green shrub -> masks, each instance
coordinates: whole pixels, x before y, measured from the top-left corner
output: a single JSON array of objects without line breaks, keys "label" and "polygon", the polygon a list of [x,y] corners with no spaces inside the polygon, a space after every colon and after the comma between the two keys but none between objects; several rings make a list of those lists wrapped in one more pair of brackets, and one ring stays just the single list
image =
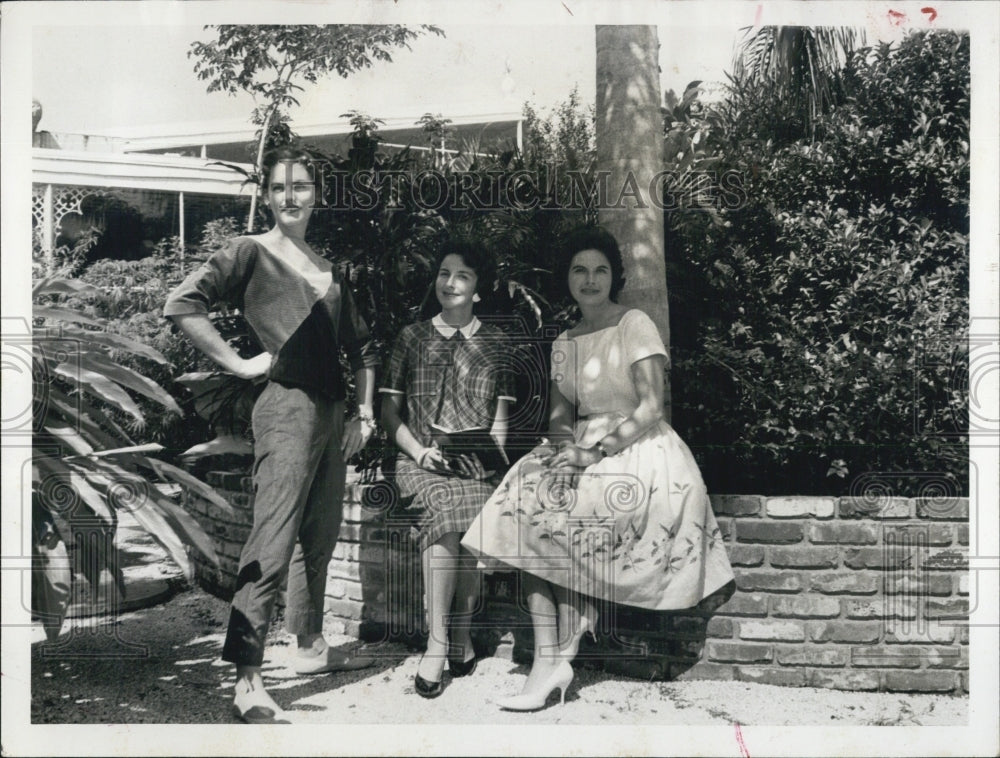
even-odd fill
[{"label": "green shrub", "polygon": [[[84,302],[77,303],[86,312],[107,321],[109,331],[131,338],[153,348],[167,360],[166,364],[155,363],[140,355],[113,352],[114,357],[127,366],[143,373],[171,392],[185,408],[184,416],[165,412],[161,406],[139,398],[144,420],[141,424],[134,419],[123,417],[118,420],[145,441],[163,445],[169,455],[174,455],[211,436],[208,423],[193,413],[188,401],[190,394],[173,379],[187,372],[217,370],[161,312],[169,294],[189,272],[238,233],[239,223],[234,219],[226,218],[206,224],[198,250],[181,260],[177,238],[164,240],[150,256],[135,261],[103,260],[95,262],[81,272],[80,281],[94,285],[96,291]],[[219,318],[235,320],[229,313],[222,313]],[[249,352],[254,348],[243,344],[243,349]]]},{"label": "green shrub", "polygon": [[[958,482],[966,482],[965,413],[968,389],[955,381],[956,370],[964,364],[968,318],[969,38],[961,33],[913,33],[897,47],[858,51],[845,74],[847,101],[817,123],[816,138],[778,146],[758,133],[720,148],[721,166],[741,172],[748,201],[739,209],[722,211],[723,224],[690,214],[668,214],[671,238],[682,250],[672,262],[689,313],[679,317],[673,334],[691,331],[675,351],[675,421],[704,464],[710,490],[844,494],[867,472],[894,472],[904,479],[895,494],[918,495],[922,479],[905,473],[948,473]],[[760,128],[754,109],[744,114],[730,102],[723,106],[736,134],[748,135],[744,117]]]}]

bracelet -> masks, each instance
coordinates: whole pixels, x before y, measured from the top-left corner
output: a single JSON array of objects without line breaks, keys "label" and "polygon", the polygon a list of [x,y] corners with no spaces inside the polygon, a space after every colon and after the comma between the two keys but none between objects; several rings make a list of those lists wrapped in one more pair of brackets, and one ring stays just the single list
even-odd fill
[{"label": "bracelet", "polygon": [[375,420],[371,412],[366,409],[359,408],[357,412],[356,416],[363,426],[367,427],[373,433],[377,427]]},{"label": "bracelet", "polygon": [[423,468],[423,463],[426,456],[430,453],[433,448],[429,447],[425,447],[417,458],[416,461],[418,467]]}]

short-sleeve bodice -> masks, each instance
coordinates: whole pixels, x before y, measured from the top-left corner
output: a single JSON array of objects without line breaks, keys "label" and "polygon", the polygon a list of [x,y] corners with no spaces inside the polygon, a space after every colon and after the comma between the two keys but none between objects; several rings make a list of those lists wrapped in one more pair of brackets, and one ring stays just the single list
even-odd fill
[{"label": "short-sleeve bodice", "polygon": [[552,376],[561,394],[575,406],[578,420],[577,442],[586,446],[596,434],[598,439],[616,425],[611,419],[621,420],[631,414],[638,405],[639,399],[632,379],[631,366],[637,361],[653,355],[668,355],[654,323],[643,311],[632,309],[624,314],[617,325],[586,334],[570,337],[564,332],[554,341],[552,349]]}]

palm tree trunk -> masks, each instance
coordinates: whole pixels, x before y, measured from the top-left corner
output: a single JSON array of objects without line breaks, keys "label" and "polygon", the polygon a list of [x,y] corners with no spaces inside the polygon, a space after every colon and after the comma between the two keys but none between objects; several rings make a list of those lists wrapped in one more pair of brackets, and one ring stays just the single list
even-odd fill
[{"label": "palm tree trunk", "polygon": [[[657,191],[652,179],[663,167],[663,121],[659,78],[657,30],[655,26],[596,26],[596,147],[598,176],[608,189],[599,211],[600,224],[615,236],[621,246],[627,280],[619,302],[642,309],[653,319],[669,352],[670,341],[665,260],[664,222],[663,212],[651,199],[651,191]],[[665,389],[665,411],[669,421],[671,397],[668,373]]]}]

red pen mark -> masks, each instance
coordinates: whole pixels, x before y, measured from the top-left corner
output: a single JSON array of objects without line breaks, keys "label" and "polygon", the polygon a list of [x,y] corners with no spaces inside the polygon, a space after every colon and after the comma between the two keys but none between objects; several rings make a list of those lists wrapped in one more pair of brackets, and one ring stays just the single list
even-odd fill
[{"label": "red pen mark", "polygon": [[889,10],[888,15],[890,23],[897,26],[902,26],[906,21],[906,14],[904,13],[893,10]]},{"label": "red pen mark", "polygon": [[756,27],[760,26],[760,23],[762,18],[763,6],[760,4],[757,5],[753,26]]},{"label": "red pen mark", "polygon": [[937,13],[934,7],[925,7],[921,9],[921,13],[928,14],[929,16],[928,21],[932,22],[936,19]]},{"label": "red pen mark", "polygon": [[738,742],[740,749],[743,758],[751,758],[742,735],[741,729],[739,723],[735,723],[734,726],[735,726],[736,738]]},{"label": "red pen mark", "polygon": [[561,3],[561,4],[567,11],[572,17],[574,14],[572,12],[565,3]]}]

